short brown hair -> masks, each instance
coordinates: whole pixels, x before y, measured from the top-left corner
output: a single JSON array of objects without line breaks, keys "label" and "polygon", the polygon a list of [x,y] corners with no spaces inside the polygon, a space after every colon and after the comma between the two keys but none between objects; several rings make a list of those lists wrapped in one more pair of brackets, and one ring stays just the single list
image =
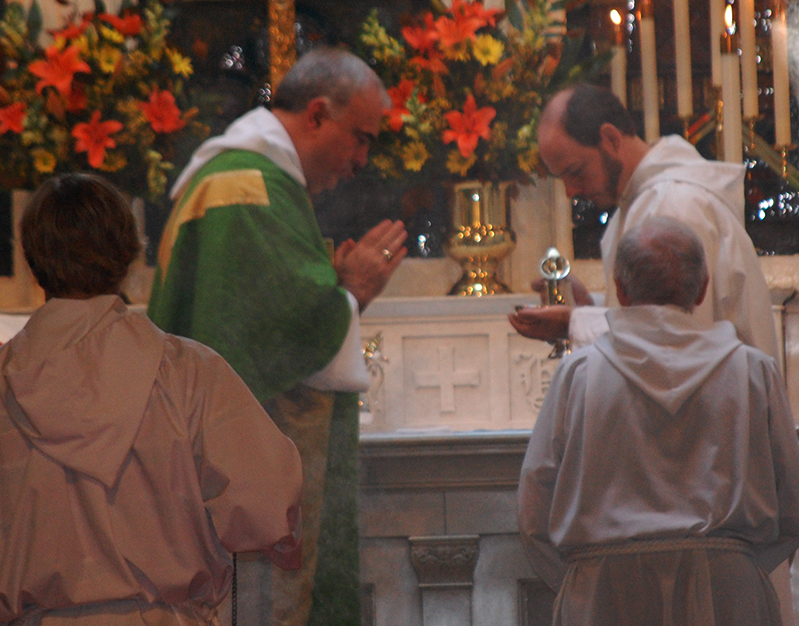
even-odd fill
[{"label": "short brown hair", "polygon": [[139,253],[142,245],[138,235],[135,220],[128,201],[116,187],[102,177],[91,174],[66,174],[46,180],[33,195],[26,208],[21,223],[21,240],[25,256],[38,282],[49,297],[89,297],[105,294],[117,293],[130,265]]},{"label": "short brown hair", "polygon": [[616,127],[623,135],[634,137],[637,133],[635,123],[627,110],[615,94],[609,89],[588,83],[581,83],[571,88],[571,94],[566,105],[561,121],[568,136],[584,146],[597,147],[601,141],[600,130],[603,124],[609,123]]}]

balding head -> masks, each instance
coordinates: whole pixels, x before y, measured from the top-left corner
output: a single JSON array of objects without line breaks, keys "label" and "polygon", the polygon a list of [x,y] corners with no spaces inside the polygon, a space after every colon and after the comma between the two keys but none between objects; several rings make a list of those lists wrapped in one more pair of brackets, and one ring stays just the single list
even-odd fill
[{"label": "balding head", "polygon": [[629,230],[619,241],[614,266],[614,278],[620,303],[624,306],[649,304],[678,306],[689,312],[704,299],[708,281],[708,274],[702,242],[691,228],[673,219],[664,217],[651,217]]},{"label": "balding head", "polygon": [[633,120],[619,99],[609,90],[592,84],[582,83],[557,93],[544,109],[539,127],[543,130],[551,124],[560,124],[568,136],[584,146],[597,147],[601,141],[601,129],[604,124],[612,124],[623,136],[635,136],[637,131]]},{"label": "balding head", "polygon": [[580,84],[557,93],[544,109],[538,128],[538,145],[540,158],[552,175],[563,180],[567,194],[571,197],[580,197],[591,201],[601,208],[611,208],[616,205],[624,188],[648,149],[647,144],[636,134],[634,124],[626,110],[611,91],[588,84]]}]

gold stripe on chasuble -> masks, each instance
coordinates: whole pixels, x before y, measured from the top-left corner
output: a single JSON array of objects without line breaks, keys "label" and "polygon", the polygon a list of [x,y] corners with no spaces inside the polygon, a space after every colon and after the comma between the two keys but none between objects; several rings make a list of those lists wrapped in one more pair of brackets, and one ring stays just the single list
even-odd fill
[{"label": "gold stripe on chasuble", "polygon": [[213,174],[206,177],[195,187],[190,197],[183,201],[183,195],[179,198],[177,204],[180,208],[172,214],[164,229],[159,248],[158,259],[162,280],[165,276],[170,261],[172,250],[182,225],[189,221],[202,218],[208,210],[217,207],[238,204],[270,205],[269,198],[262,172],[258,170],[238,170]]}]

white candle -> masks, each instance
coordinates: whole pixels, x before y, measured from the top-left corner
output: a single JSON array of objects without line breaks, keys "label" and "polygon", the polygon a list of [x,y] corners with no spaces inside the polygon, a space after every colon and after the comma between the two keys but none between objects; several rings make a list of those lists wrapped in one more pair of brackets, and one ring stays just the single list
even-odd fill
[{"label": "white candle", "polygon": [[732,34],[734,30],[732,19],[732,6],[726,8],[727,31],[722,35],[721,44],[723,118],[724,161],[741,163],[743,159],[742,143],[743,145],[741,108],[741,91],[740,68],[736,43]]},{"label": "white candle", "polygon": [[691,47],[690,36],[690,25],[688,0],[674,0],[673,5],[674,21],[676,68],[677,92],[677,106],[679,118],[688,118],[693,114],[692,89]]},{"label": "white candle", "polygon": [[721,51],[719,47],[719,42],[724,29],[724,12],[725,0],[710,0],[710,9],[709,13],[710,25],[710,40],[711,58],[712,84],[716,87],[721,87],[722,82],[721,73]]},{"label": "white candle", "polygon": [[622,104],[626,106],[627,102],[626,94],[627,90],[626,81],[627,61],[622,22],[622,17],[616,9],[610,11],[610,18],[614,25],[614,44],[612,48],[612,56],[610,64],[611,70],[611,90],[618,97]]},{"label": "white candle", "polygon": [[786,18],[784,6],[777,0],[771,26],[774,102],[775,126],[775,143],[780,148],[791,145],[790,100]]},{"label": "white candle", "polygon": [[743,116],[748,119],[755,119],[759,113],[758,104],[757,64],[755,34],[754,0],[737,0],[740,2],[739,9],[739,15],[738,30],[740,34],[741,60],[741,82],[743,97]]},{"label": "white candle", "polygon": [[654,143],[660,137],[659,120],[659,102],[655,37],[655,27],[651,0],[642,0],[638,15],[641,49],[642,87],[643,97],[645,139],[647,143]]}]

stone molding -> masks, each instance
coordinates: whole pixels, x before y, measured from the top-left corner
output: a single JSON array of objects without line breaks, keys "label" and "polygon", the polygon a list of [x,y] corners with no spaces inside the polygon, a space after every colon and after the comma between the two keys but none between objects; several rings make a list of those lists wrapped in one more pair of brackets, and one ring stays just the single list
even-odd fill
[{"label": "stone molding", "polygon": [[475,569],[479,554],[479,535],[453,535],[433,537],[410,537],[411,553],[411,561],[418,576],[420,589],[438,589],[469,588],[473,586]]}]

